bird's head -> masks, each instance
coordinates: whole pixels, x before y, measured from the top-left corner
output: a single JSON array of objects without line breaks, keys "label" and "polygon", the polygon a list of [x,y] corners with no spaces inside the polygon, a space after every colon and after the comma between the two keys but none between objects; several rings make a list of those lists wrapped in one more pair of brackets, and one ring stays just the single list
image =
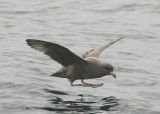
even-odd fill
[{"label": "bird's head", "polygon": [[116,79],[117,76],[116,75],[113,71],[114,71],[114,69],[112,65],[107,63],[105,63],[104,66],[105,70],[107,74],[105,75],[111,75]]}]

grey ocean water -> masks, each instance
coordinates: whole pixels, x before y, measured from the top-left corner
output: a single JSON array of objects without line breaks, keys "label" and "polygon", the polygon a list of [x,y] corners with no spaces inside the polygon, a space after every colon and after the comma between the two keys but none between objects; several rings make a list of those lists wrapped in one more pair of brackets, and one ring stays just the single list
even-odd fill
[{"label": "grey ocean water", "polygon": [[[75,114],[79,113],[83,113],[87,114],[92,113],[115,114],[160,114],[160,0],[75,0],[0,0],[0,114],[49,114],[62,113],[67,114],[71,113]],[[49,41],[60,44],[68,48],[75,53],[80,56],[85,52],[91,49],[96,48],[118,38],[122,36],[126,38],[121,40],[104,51],[100,57],[101,61],[110,63],[115,67],[115,71],[118,76],[116,80],[109,75],[99,79],[89,80],[86,82],[97,83],[105,83],[102,87],[97,88],[77,87],[71,87],[68,80],[54,77],[50,77],[50,75],[59,69],[61,65],[52,60],[47,56],[39,52],[34,50],[27,46],[25,40],[28,39],[36,39]]]}]

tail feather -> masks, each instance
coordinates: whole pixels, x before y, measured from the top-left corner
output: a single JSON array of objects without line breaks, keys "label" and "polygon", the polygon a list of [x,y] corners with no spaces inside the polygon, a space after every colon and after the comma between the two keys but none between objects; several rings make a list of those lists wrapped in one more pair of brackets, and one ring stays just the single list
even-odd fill
[{"label": "tail feather", "polygon": [[66,76],[64,72],[57,72],[51,75],[51,76],[63,78],[66,78]]}]

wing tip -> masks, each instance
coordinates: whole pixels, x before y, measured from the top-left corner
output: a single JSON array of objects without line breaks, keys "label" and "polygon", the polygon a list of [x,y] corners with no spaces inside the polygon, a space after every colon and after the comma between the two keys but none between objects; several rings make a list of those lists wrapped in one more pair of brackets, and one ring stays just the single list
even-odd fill
[{"label": "wing tip", "polygon": [[26,41],[27,43],[32,41],[34,39],[26,39]]},{"label": "wing tip", "polygon": [[26,39],[26,42],[29,46],[30,39]]},{"label": "wing tip", "polygon": [[28,42],[32,39],[26,39],[26,42]]},{"label": "wing tip", "polygon": [[36,40],[32,39],[26,39],[26,43],[30,46],[34,44],[32,43]]},{"label": "wing tip", "polygon": [[30,39],[26,39],[26,42],[28,46],[31,46],[30,40],[31,41]]}]

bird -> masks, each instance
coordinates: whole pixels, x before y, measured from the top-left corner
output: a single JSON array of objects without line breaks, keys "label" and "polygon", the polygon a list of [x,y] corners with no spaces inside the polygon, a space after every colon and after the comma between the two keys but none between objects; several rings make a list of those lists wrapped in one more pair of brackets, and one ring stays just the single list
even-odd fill
[{"label": "bird", "polygon": [[[104,63],[99,60],[99,57],[102,52],[103,51],[110,46],[116,42],[124,38],[125,37],[121,37],[108,43],[108,44],[102,46],[96,49],[93,49],[83,54],[83,57],[80,57],[75,54],[71,51],[65,47],[58,44],[40,40],[32,39],[26,39],[27,44],[32,48],[41,52],[42,52],[47,55],[52,59],[62,65],[62,68],[61,68],[56,72],[51,75],[52,76],[62,78],[67,78],[69,81],[71,86],[75,86],[88,87],[96,88],[101,86],[104,84],[102,83],[96,84],[92,84],[84,82],[84,80],[89,79],[100,78],[104,76],[109,75],[113,76],[115,78],[117,77],[115,73],[114,74],[114,69],[112,65],[108,63]],[[80,84],[74,84],[73,82],[77,80],[81,80],[82,83]]]}]

